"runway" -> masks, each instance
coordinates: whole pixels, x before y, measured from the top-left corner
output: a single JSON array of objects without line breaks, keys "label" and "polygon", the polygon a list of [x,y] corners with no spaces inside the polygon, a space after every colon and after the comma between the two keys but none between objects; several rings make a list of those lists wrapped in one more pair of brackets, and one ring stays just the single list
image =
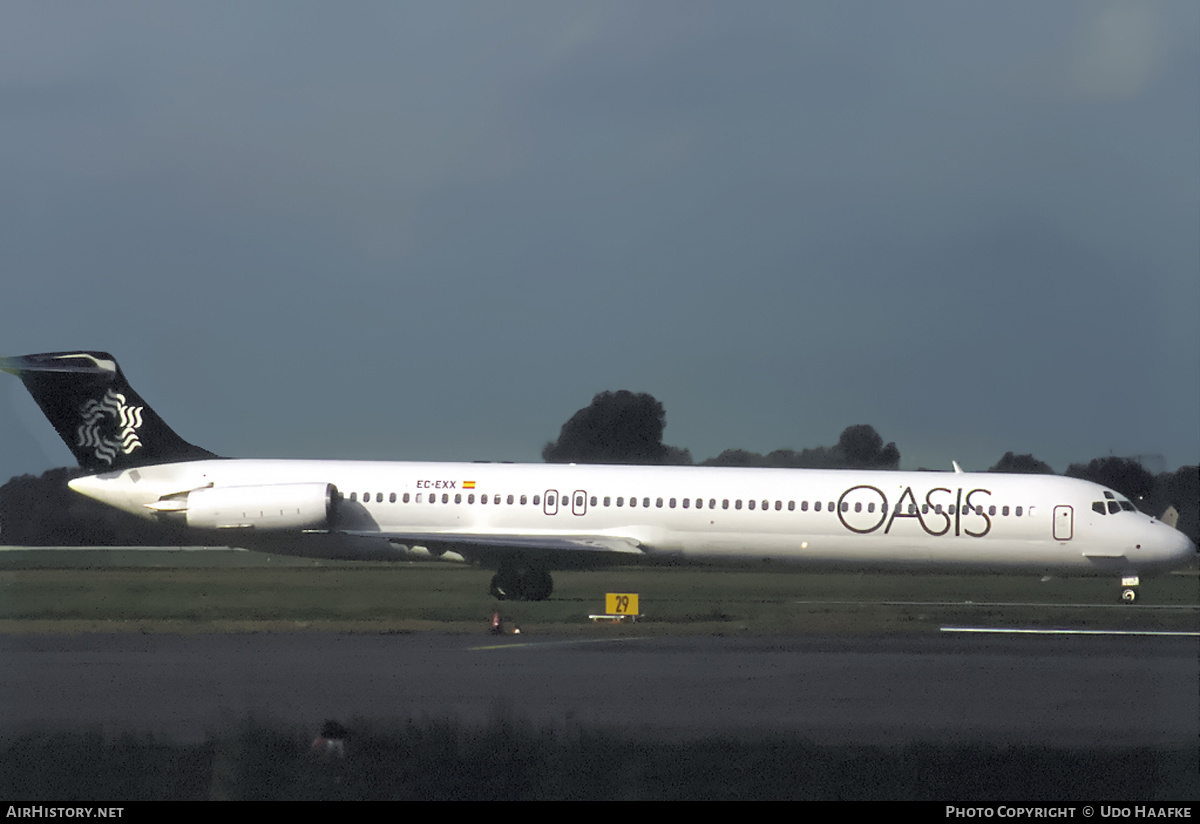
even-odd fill
[{"label": "runway", "polygon": [[1200,739],[1200,646],[1195,638],[940,635],[902,638],[666,637],[592,639],[470,636],[430,633],[379,635],[299,633],[235,635],[28,635],[0,637],[0,735],[7,737],[31,730],[101,728],[107,732],[154,731],[181,741],[197,740],[253,717],[316,729],[324,718],[381,722],[443,718],[479,724],[503,715],[561,729],[616,729],[629,736],[690,737],[723,734],[795,733],[821,743],[901,744],[916,741],[1020,743],[1063,745],[1195,745]]}]

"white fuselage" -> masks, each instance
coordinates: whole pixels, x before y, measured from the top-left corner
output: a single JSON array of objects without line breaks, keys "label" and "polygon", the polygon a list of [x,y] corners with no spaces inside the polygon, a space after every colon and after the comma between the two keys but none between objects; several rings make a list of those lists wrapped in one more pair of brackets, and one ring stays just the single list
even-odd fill
[{"label": "white fuselage", "polygon": [[[551,539],[609,541],[605,548],[626,544],[630,555],[706,561],[763,561],[860,569],[894,567],[1101,574],[1147,573],[1181,566],[1191,558],[1195,546],[1177,530],[1137,511],[1126,500],[1094,483],[1060,476],[975,473],[573,465],[222,459],[158,465],[80,478],[70,483],[74,490],[148,519],[163,516],[163,499],[202,489],[266,489],[301,484],[333,484],[337,490],[337,517],[321,532],[383,539],[413,547],[433,538],[462,544],[464,557],[484,558],[489,540],[511,547],[542,546]],[[222,543],[251,547],[268,522],[242,529],[222,530]]]}]

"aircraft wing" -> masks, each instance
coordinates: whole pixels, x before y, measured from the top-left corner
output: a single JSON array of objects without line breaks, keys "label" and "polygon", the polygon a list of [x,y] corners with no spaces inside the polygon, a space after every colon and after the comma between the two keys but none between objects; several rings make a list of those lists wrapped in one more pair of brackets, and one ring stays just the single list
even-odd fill
[{"label": "aircraft wing", "polygon": [[503,533],[499,534],[459,532],[401,532],[345,531],[341,534],[387,539],[392,542],[409,546],[420,546],[432,549],[457,552],[466,556],[479,556],[484,554],[521,552],[619,553],[634,556],[644,555],[645,551],[640,542],[630,537],[591,534],[573,535],[540,535]]}]

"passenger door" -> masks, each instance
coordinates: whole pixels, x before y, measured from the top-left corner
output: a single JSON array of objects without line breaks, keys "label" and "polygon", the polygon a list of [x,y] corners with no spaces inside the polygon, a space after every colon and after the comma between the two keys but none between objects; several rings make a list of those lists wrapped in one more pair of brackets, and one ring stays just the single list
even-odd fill
[{"label": "passenger door", "polygon": [[1055,539],[1061,541],[1071,540],[1073,534],[1073,510],[1071,506],[1065,505],[1059,505],[1054,508],[1053,533]]}]

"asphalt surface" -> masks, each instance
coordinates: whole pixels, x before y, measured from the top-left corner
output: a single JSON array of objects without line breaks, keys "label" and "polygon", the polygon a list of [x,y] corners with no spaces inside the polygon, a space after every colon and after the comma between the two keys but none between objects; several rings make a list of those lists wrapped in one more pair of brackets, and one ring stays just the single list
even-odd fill
[{"label": "asphalt surface", "polygon": [[107,732],[152,731],[188,742],[232,727],[250,718],[317,728],[324,719],[388,721],[450,719],[473,725],[505,716],[561,728],[615,729],[627,735],[683,737],[722,734],[796,733],[822,743],[898,744],[915,741],[1021,743],[1065,745],[1197,745],[1200,741],[1200,643],[1195,638],[1117,637],[972,637],[948,635],[896,638],[688,637],[596,640],[420,634],[366,635],[264,633],[249,635],[17,635],[0,637],[0,737],[36,730],[100,728]]}]

